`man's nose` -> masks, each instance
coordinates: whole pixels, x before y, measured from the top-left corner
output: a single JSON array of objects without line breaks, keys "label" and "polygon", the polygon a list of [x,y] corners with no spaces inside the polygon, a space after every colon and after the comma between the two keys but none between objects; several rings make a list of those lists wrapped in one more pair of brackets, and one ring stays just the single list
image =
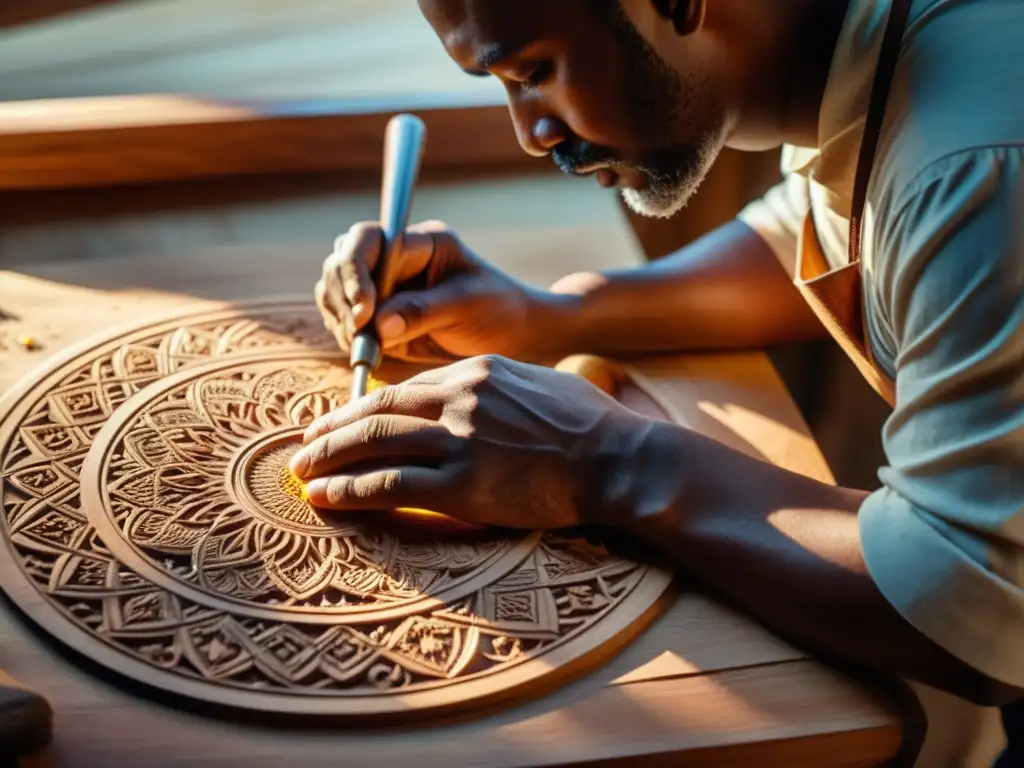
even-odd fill
[{"label": "man's nose", "polygon": [[527,154],[537,157],[547,156],[555,147],[570,139],[570,132],[567,126],[558,118],[548,114],[539,113],[538,104],[519,102],[513,99],[510,103],[510,109],[520,145]]}]

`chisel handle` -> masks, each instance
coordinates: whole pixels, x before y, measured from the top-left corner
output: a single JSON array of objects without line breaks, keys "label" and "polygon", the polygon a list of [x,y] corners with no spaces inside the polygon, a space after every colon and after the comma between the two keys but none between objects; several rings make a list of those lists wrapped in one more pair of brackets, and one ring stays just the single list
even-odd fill
[{"label": "chisel handle", "polygon": [[[397,279],[398,261],[401,253],[425,145],[426,129],[422,120],[412,115],[403,114],[390,119],[385,133],[384,166],[381,194],[381,214],[380,219],[383,235],[381,252],[374,274],[377,307],[393,294]],[[351,346],[350,361],[354,374],[351,399],[357,400],[366,394],[370,374],[381,364],[382,346],[372,319],[355,337]]]}]

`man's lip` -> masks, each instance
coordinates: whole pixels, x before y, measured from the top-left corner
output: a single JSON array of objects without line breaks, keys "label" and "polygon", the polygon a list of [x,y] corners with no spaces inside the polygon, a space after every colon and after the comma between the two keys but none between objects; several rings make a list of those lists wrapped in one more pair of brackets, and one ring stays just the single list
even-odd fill
[{"label": "man's lip", "polygon": [[616,185],[620,177],[618,173],[609,165],[603,163],[577,167],[573,171],[573,175],[579,177],[584,177],[595,176],[599,185],[606,188],[610,188]]},{"label": "man's lip", "polygon": [[616,186],[619,182],[621,178],[619,172],[615,170],[613,166],[605,162],[586,165],[581,165],[572,169],[571,175],[582,178],[583,177],[595,176],[599,185],[605,188],[610,188]]},{"label": "man's lip", "polygon": [[604,188],[611,188],[615,186],[619,180],[619,175],[609,167],[605,167],[596,171],[596,179],[599,185]]},{"label": "man's lip", "polygon": [[583,177],[592,175],[609,167],[606,163],[594,163],[596,164],[576,166],[572,171],[572,175]]}]

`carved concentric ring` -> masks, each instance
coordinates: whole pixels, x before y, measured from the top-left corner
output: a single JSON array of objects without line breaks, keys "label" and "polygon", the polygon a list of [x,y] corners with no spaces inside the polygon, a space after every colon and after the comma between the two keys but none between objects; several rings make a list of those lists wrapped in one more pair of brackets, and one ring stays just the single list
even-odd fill
[{"label": "carved concentric ring", "polygon": [[338,519],[322,514],[305,500],[302,485],[289,471],[289,461],[301,444],[302,427],[292,427],[258,437],[236,455],[228,469],[226,490],[236,504],[261,522],[289,531],[296,535],[321,536],[343,536],[351,532],[353,527],[346,518]]},{"label": "carved concentric ring", "polygon": [[521,687],[563,678],[562,670],[594,663],[635,634],[659,610],[670,581],[668,572],[618,557],[595,540],[556,534],[514,536],[404,529],[382,519],[325,519],[303,503],[279,472],[300,427],[344,398],[348,382],[314,309],[306,303],[277,302],[239,307],[197,308],[78,346],[14,388],[0,407],[0,585],[27,615],[58,639],[118,673],[177,695],[236,708],[351,718],[393,716],[421,720],[424,714],[473,707]]},{"label": "carved concentric ring", "polygon": [[381,622],[442,607],[499,580],[527,558],[541,536],[536,533],[512,537],[483,530],[438,536],[400,536],[373,513],[325,516],[287,490],[287,464],[304,424],[347,401],[349,374],[340,356],[328,357],[306,352],[241,356],[187,369],[152,385],[121,406],[97,434],[82,471],[81,497],[85,516],[120,562],[171,592],[208,607],[275,621],[290,615],[309,623],[334,624]]}]

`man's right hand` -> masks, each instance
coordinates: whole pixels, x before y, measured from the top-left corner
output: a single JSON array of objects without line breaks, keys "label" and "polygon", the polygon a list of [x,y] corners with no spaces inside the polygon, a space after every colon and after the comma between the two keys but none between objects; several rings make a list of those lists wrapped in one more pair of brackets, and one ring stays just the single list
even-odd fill
[{"label": "man's right hand", "polygon": [[566,325],[559,311],[566,298],[524,285],[489,264],[467,248],[457,236],[437,221],[412,226],[406,232],[402,252],[396,255],[397,292],[378,306],[377,296],[371,275],[381,254],[383,235],[378,223],[358,223],[336,241],[333,254],[326,260],[322,278],[316,286],[316,298],[326,325],[346,352],[355,333],[371,321],[376,324],[385,355],[400,360],[434,363],[492,353],[535,363],[569,353],[558,344],[559,331]]}]

